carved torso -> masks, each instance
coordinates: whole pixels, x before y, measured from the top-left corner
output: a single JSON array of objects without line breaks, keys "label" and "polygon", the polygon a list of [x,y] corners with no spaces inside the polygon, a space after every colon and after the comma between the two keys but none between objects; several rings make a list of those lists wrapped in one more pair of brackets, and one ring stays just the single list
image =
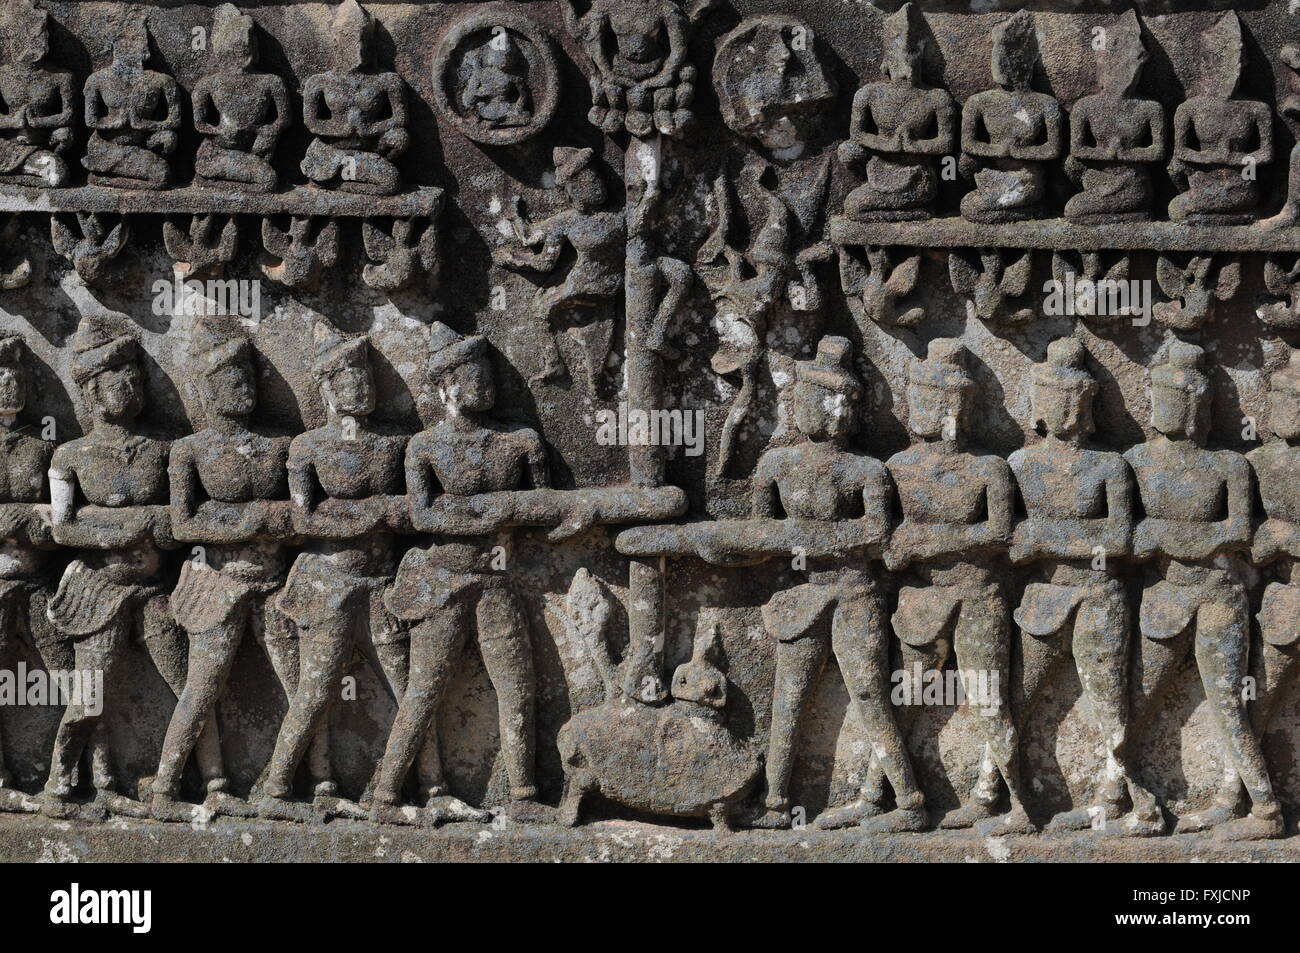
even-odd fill
[{"label": "carved torso", "polygon": [[41,502],[45,495],[46,472],[53,452],[53,444],[32,435],[9,431],[0,438],[0,503],[18,502],[27,503]]},{"label": "carved torso", "polygon": [[174,455],[189,461],[193,466],[204,495],[207,499],[228,503],[243,503],[259,500],[288,499],[286,462],[290,440],[286,437],[270,437],[249,433],[232,435],[206,430],[177,441],[174,447]]},{"label": "carved torso", "polygon": [[128,438],[123,446],[105,442],[92,434],[58,447],[53,454],[51,469],[61,473],[74,473],[82,495],[90,505],[117,507],[166,504],[168,500],[167,468],[168,442],[137,435]]},{"label": "carved torso", "polygon": [[863,516],[863,490],[881,485],[885,479],[884,466],[878,460],[837,449],[830,445],[808,444],[802,446],[775,449],[765,454],[758,465],[757,480],[774,480],[781,509],[788,518],[819,520],[853,519]]},{"label": "carved torso", "polygon": [[404,435],[393,435],[368,432],[360,429],[350,438],[336,425],[327,425],[294,438],[289,450],[290,466],[300,463],[310,464],[322,489],[327,496],[340,499],[361,499],[378,495],[401,494],[404,488],[403,454],[408,438]]}]

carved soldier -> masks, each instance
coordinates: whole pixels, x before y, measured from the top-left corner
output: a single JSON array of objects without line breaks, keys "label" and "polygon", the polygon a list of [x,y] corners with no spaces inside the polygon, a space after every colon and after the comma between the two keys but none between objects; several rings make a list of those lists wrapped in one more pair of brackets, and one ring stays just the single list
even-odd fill
[{"label": "carved soldier", "polygon": [[66,184],[69,176],[68,166],[62,156],[73,145],[75,96],[72,74],[45,63],[49,48],[48,14],[29,0],[8,0],[2,19],[5,42],[12,46],[8,62],[0,68],[0,181],[23,185],[58,187]]},{"label": "carved soldier", "polygon": [[89,171],[89,183],[123,188],[159,189],[171,184],[172,176],[167,157],[176,149],[182,114],[177,81],[170,76],[144,67],[149,57],[149,30],[143,17],[128,20],[114,43],[112,64],[90,75],[84,89],[85,122],[91,133],[82,165]]},{"label": "carved soldier", "polygon": [[1132,477],[1122,455],[1089,447],[1097,383],[1084,365],[1085,350],[1077,338],[1061,338],[1048,345],[1047,361],[1032,368],[1033,421],[1045,432],[1042,440],[1012,454],[1008,462],[1015,476],[1026,516],[1015,528],[1009,555],[1013,563],[1034,565],[1038,577],[1027,585],[1014,617],[1021,630],[1023,709],[1018,715],[1022,730],[1034,713],[1042,689],[1063,660],[1072,658],[1107,755],[1092,807],[1057,815],[1051,827],[1066,829],[1100,828],[1120,818],[1127,785],[1139,818],[1149,812],[1155,798],[1132,777],[1133,756],[1127,744],[1129,707],[1127,673],[1130,628],[1127,600],[1118,560],[1129,553],[1133,526]]},{"label": "carved soldier", "polygon": [[[510,219],[517,244],[506,245],[494,251],[494,260],[510,267],[549,273],[556,268],[567,245],[574,250],[574,259],[561,284],[538,289],[532,310],[540,326],[534,340],[542,353],[543,367],[537,378],[545,379],[563,373],[563,364],[551,331],[552,320],[569,309],[597,307],[617,301],[623,289],[626,228],[623,211],[601,211],[608,199],[606,187],[592,163],[593,149],[555,148],[556,182],[571,206],[535,224],[525,221],[516,210]],[[588,381],[594,391],[608,356],[609,339],[607,334],[602,347],[591,347],[587,356]]]},{"label": "carved soldier", "polygon": [[844,214],[853,219],[892,221],[929,218],[938,187],[936,157],[952,153],[957,132],[956,105],[949,92],[924,86],[921,67],[927,42],[922,15],[910,2],[885,19],[882,67],[889,79],[864,85],[854,96],[848,140],[840,145],[839,156],[844,165],[853,167],[865,160],[866,183],[853,190],[845,201]]},{"label": "carved soldier", "polygon": [[[941,669],[951,651],[965,685],[979,685],[978,673],[985,673],[985,697],[972,698],[985,742],[979,779],[966,805],[942,817],[942,827],[968,827],[978,823],[982,834],[1029,833],[1035,828],[1025,810],[1018,754],[1018,731],[1009,703],[1011,636],[1007,605],[989,558],[1004,549],[1011,536],[1013,490],[1011,472],[1003,459],[965,451],[963,444],[975,383],[965,368],[965,347],[956,339],[931,340],[926,359],[912,366],[907,390],[908,428],[915,438],[913,446],[892,456],[887,464],[898,492],[904,519],[893,531],[885,552],[886,567],[897,572],[912,566],[925,584],[901,587],[892,623],[902,644],[903,670]],[[1010,796],[1010,813],[997,816],[999,773]]]},{"label": "carved soldier", "polygon": [[1038,55],[1033,13],[1022,9],[993,29],[992,74],[999,88],[973,94],[962,109],[961,158],[962,172],[974,174],[975,189],[961,200],[961,215],[969,221],[987,223],[1016,221],[1043,216],[1048,163],[1061,157],[1062,107],[1053,96],[1033,91],[1032,83]]},{"label": "carved soldier", "polygon": [[[1253,667],[1262,672],[1257,696],[1251,710],[1255,733],[1262,737],[1269,729],[1279,702],[1295,680],[1298,669],[1295,663],[1300,652],[1300,573],[1296,568],[1300,553],[1300,495],[1295,477],[1300,467],[1300,389],[1300,350],[1292,351],[1287,364],[1270,375],[1266,430],[1271,438],[1246,456],[1257,478],[1264,519],[1255,529],[1251,553],[1253,564],[1269,568],[1273,577],[1265,585],[1257,618],[1261,635],[1260,656]],[[1219,801],[1236,815],[1243,783],[1235,771],[1228,771]]]},{"label": "carved soldier", "polygon": [[1202,37],[1205,61],[1218,67],[1210,66],[1201,93],[1180,103],[1174,114],[1173,155],[1169,171],[1181,193],[1169,203],[1169,218],[1201,225],[1247,224],[1254,219],[1260,197],[1257,185],[1258,167],[1273,161],[1273,118],[1267,103],[1237,96],[1237,89],[1246,56],[1240,22],[1235,12],[1229,10]]},{"label": "carved soldier", "polygon": [[[304,813],[290,798],[294,773],[325,718],[354,651],[360,651],[385,682],[386,689],[396,698],[406,690],[406,632],[383,610],[382,591],[393,578],[395,534],[409,530],[402,462],[407,436],[389,433],[370,419],[377,402],[367,337],[343,337],[321,322],[315,329],[316,362],[313,369],[327,413],[327,423],[293,438],[289,449],[288,470],[294,528],[313,543],[297,557],[275,605],[298,626],[300,678],[260,786],[259,811],[265,816],[302,820]],[[338,796],[332,781],[317,779],[316,810],[363,818],[365,811]]]},{"label": "carved soldier", "polygon": [[[189,634],[187,678],[166,734],[153,789],[152,815],[159,820],[189,821],[192,807],[178,801],[182,772],[206,725],[211,723],[244,633],[248,631],[263,645],[287,696],[293,697],[298,683],[298,647],[289,628],[269,603],[282,584],[286,567],[281,540],[292,535],[286,474],[289,438],[266,436],[250,428],[249,418],[256,406],[257,393],[251,343],[235,318],[205,315],[197,318],[191,333],[186,367],[202,398],[205,428],[172,444],[169,468],[172,527],[177,540],[201,544],[184,564],[169,603],[175,620]],[[210,811],[250,816],[250,807],[223,790],[209,790],[204,804]]]},{"label": "carved soldier", "polygon": [[407,150],[409,140],[405,82],[394,72],[374,72],[374,19],[354,0],[344,0],[335,14],[331,28],[334,45],[334,70],[310,77],[303,86],[304,122],[314,137],[301,164],[302,172],[315,184],[340,191],[391,196],[401,189],[401,175],[393,161]]},{"label": "carved soldier", "polygon": [[[27,404],[26,347],[20,335],[0,331],[0,659],[35,648],[49,670],[57,670],[67,661],[59,650],[57,635],[44,617],[47,596],[52,587],[49,550],[53,547],[51,533],[34,508],[47,498],[46,472],[54,445],[31,432],[17,420]],[[40,805],[12,787],[12,779],[3,752],[3,719],[0,715],[0,811],[35,811]],[[20,638],[25,635],[28,645],[20,645]]]},{"label": "carved soldier", "polygon": [[[537,802],[538,790],[534,772],[534,690],[533,656],[525,608],[512,583],[513,555],[508,522],[488,518],[435,534],[430,546],[408,549],[385,601],[394,616],[412,623],[410,677],[388,743],[374,799],[376,820],[413,822],[400,808],[400,788],[421,744],[436,745],[435,717],[470,637],[475,638],[497,697],[501,742],[510,788],[509,818],[524,822],[550,821],[553,810]],[[429,529],[424,517],[439,496],[462,497],[550,486],[543,441],[534,430],[498,424],[487,417],[495,402],[495,388],[483,336],[462,337],[442,323],[433,324],[428,374],[446,409],[445,420],[412,438],[406,454],[406,476],[415,526]],[[487,819],[487,815],[451,795],[443,782],[430,789],[424,822]]]},{"label": "carved soldier", "polygon": [[1070,116],[1071,142],[1064,170],[1083,190],[1065,203],[1065,218],[1075,222],[1108,222],[1141,221],[1150,218],[1153,190],[1148,164],[1165,160],[1167,152],[1164,107],[1157,101],[1136,97],[1135,91],[1148,56],[1137,15],[1132,9],[1108,27],[1107,47],[1100,52],[1098,70],[1102,91],[1076,101]]},{"label": "carved soldier", "polygon": [[[1205,449],[1211,402],[1210,383],[1201,366],[1203,351],[1199,346],[1176,341],[1170,345],[1166,362],[1151,370],[1152,424],[1158,434],[1124,453],[1136,476],[1144,518],[1134,528],[1134,557],[1155,560],[1160,577],[1143,592],[1140,617],[1141,705],[1137,712],[1140,723],[1150,716],[1174,673],[1193,651],[1225,762],[1243,781],[1252,801],[1252,814],[1233,820],[1237,790],[1233,785],[1233,805],[1217,801],[1210,810],[1180,818],[1179,832],[1215,827],[1215,833],[1228,839],[1257,839],[1283,836],[1284,824],[1259,743],[1253,732],[1242,695],[1243,680],[1248,673],[1249,603],[1234,556],[1248,549],[1251,531],[1251,489],[1249,464],[1239,453]],[[1157,807],[1143,821],[1152,833],[1163,832],[1164,820]]]},{"label": "carved soldier", "polygon": [[[88,435],[57,447],[49,470],[54,541],[81,551],[68,566],[48,607],[48,619],[63,637],[73,643],[73,665],[79,672],[102,672],[104,698],[74,697],[67,705],[56,736],[42,810],[66,817],[79,812],[72,802],[73,773],[98,726],[105,707],[116,697],[120,667],[132,637],[140,632],[156,667],[174,693],[180,694],[185,678],[184,637],[167,612],[162,547],[172,545],[167,499],[167,443],[139,433],[136,424],[145,396],[136,340],[129,335],[116,334],[103,323],[86,320],[73,338],[73,374],[93,423]],[[144,817],[147,808],[117,792],[108,758],[96,758],[92,769],[98,807],[113,812]],[[215,791],[224,788],[225,778],[215,731],[208,730],[201,737],[197,760],[204,781]]]},{"label": "carved soldier", "polygon": [[245,191],[273,191],[280,179],[271,162],[281,133],[291,121],[287,87],[282,77],[253,70],[259,56],[254,21],[227,2],[216,9],[212,34],[211,71],[195,84],[192,94],[195,127],[204,137],[195,157],[195,185],[213,187],[234,186]]},{"label": "carved soldier", "polygon": [[[923,794],[919,789],[889,699],[889,636],[884,605],[871,570],[858,558],[820,557],[807,561],[808,581],[776,595],[763,608],[764,627],[777,642],[772,722],[766,767],[767,789],[763,806],[741,821],[755,827],[789,827],[791,822],[789,787],[801,718],[829,654],[833,654],[873,748],[879,753],[897,798],[897,810],[880,818],[857,817],[867,831],[916,831],[929,826]],[[760,458],[752,484],[752,515],[759,519],[785,518],[822,521],[860,520],[863,542],[880,547],[888,533],[891,491],[888,472],[878,460],[849,451],[848,442],[858,424],[863,386],[853,371],[850,342],[845,338],[828,336],[821,339],[815,360],[797,362],[793,404],[794,423],[805,440],[793,446],[770,449]]]}]

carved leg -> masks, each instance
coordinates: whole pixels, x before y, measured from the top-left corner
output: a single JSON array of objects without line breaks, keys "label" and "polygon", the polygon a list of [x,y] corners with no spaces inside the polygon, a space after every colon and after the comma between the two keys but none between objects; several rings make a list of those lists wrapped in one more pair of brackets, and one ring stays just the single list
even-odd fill
[{"label": "carved leg", "polygon": [[895,792],[896,810],[880,817],[862,820],[863,830],[887,832],[924,830],[929,824],[924,795],[915,779],[909,755],[890,702],[889,658],[888,632],[879,598],[872,594],[857,599],[840,601],[832,621],[832,647],[847,688],[875,755]]},{"label": "carved leg", "polygon": [[984,698],[977,720],[985,737],[985,750],[981,760],[981,776],[970,799],[979,811],[992,812],[997,798],[996,775],[1000,774],[1008,790],[1011,809],[1007,815],[986,818],[977,828],[982,835],[1029,833],[1035,829],[1025,809],[1019,759],[1019,735],[1009,699],[1011,633],[1005,602],[1000,594],[993,594],[964,599],[954,635],[954,647],[960,675],[966,685],[986,684],[992,697]]},{"label": "carved leg", "polygon": [[[265,651],[289,704],[297,691],[300,669],[298,640],[291,621],[275,608],[271,594],[261,598],[260,611],[256,610],[250,614],[254,637]],[[331,793],[334,788],[329,746],[329,719],[322,719],[312,737],[307,757],[309,776],[316,793]]]},{"label": "carved leg", "polygon": [[511,589],[499,588],[484,592],[477,606],[477,625],[479,644],[485,668],[497,695],[502,750],[510,783],[511,804],[508,810],[510,818],[523,822],[549,822],[554,820],[553,810],[537,803],[534,756],[535,738],[535,687],[531,645],[527,621],[520,599]]},{"label": "carved leg", "polygon": [[[56,816],[68,816],[73,785],[73,771],[99,725],[106,697],[69,699],[56,734],[49,776],[45,786],[42,812]],[[102,672],[104,696],[111,694],[111,687],[127,643],[128,620],[120,617],[106,628],[75,643],[71,668],[84,672]],[[97,789],[109,794],[108,788],[100,788],[100,783],[111,783],[111,776],[101,776],[100,771],[108,766],[97,766],[95,781]]]},{"label": "carved leg", "polygon": [[[373,798],[374,812],[381,812],[383,807],[400,804],[402,784],[414,761],[422,740],[436,735],[436,713],[462,655],[469,630],[469,607],[462,602],[455,602],[435,615],[420,622],[410,633],[410,667],[406,687],[390,732]],[[441,782],[440,763],[435,780]]]},{"label": "carved leg", "polygon": [[1245,594],[1243,590],[1232,603],[1214,601],[1201,604],[1196,623],[1195,657],[1207,700],[1210,705],[1226,758],[1243,782],[1252,801],[1252,812],[1248,817],[1217,824],[1216,834],[1229,839],[1261,839],[1279,837],[1285,832],[1280,806],[1274,794],[1260,744],[1253,731],[1242,692],[1248,665],[1249,636],[1248,609]]},{"label": "carved leg", "polygon": [[788,828],[791,823],[789,787],[793,768],[795,746],[803,713],[830,649],[829,640],[822,635],[813,633],[789,642],[779,640],[776,651],[776,669],[766,773],[767,793],[761,806],[744,812],[740,818],[742,826],[765,828]]},{"label": "carved leg", "polygon": [[586,795],[599,789],[599,783],[591,772],[581,767],[570,768],[566,762],[565,785],[560,805],[557,810],[557,821],[564,826],[573,827],[579,824],[581,816],[581,804]]},{"label": "carved leg", "polygon": [[[325,717],[342,678],[353,649],[352,631],[356,620],[346,613],[322,625],[302,629],[300,635],[301,677],[278,737],[262,786],[265,797],[284,802],[291,793],[293,776],[317,728]],[[267,808],[273,811],[278,805],[268,803]]]},{"label": "carved leg", "polygon": [[[913,646],[899,641],[899,667],[908,680],[917,677],[911,704],[901,705],[894,710],[894,716],[905,745],[910,738],[912,730],[922,708],[920,676],[929,671],[942,671],[951,652],[951,644],[948,639],[941,638],[926,646]],[[881,803],[885,800],[885,772],[874,750],[870,750],[868,762],[863,777],[858,800],[838,809],[823,812],[816,820],[818,828],[833,829],[859,823],[863,818],[882,813]]]},{"label": "carved leg", "polygon": [[1102,828],[1119,818],[1125,789],[1131,792],[1134,814],[1119,831],[1126,834],[1151,833],[1150,817],[1160,817],[1154,798],[1133,776],[1130,765],[1128,688],[1126,680],[1129,642],[1129,622],[1126,602],[1122,595],[1104,602],[1086,601],[1079,607],[1074,624],[1073,651],[1083,692],[1094,715],[1107,754],[1102,782],[1091,806],[1083,811],[1072,811],[1053,820],[1053,827],[1072,829]]},{"label": "carved leg", "polygon": [[[186,687],[188,662],[193,653],[187,649],[186,633],[172,618],[165,596],[158,595],[148,601],[141,610],[141,623],[146,647],[157,669],[175,696],[180,700]],[[218,731],[213,714],[215,707],[215,696],[214,706],[204,721],[194,752],[201,776],[208,791],[224,791],[229,784],[225,773]],[[168,796],[175,796],[175,790],[163,792]],[[233,657],[233,646],[229,651]]]},{"label": "carved leg", "polygon": [[[166,734],[158,769],[153,784],[152,812],[156,819],[185,822],[189,819],[190,807],[177,802],[184,765],[203,735],[211,732],[217,703],[230,674],[244,626],[242,612],[224,625],[190,635],[186,679]],[[226,793],[208,786],[212,794]]]}]

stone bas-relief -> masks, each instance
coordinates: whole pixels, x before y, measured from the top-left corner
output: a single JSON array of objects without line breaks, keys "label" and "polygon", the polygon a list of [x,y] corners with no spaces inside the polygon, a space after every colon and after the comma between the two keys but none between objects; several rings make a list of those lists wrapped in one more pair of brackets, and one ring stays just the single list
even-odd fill
[{"label": "stone bas-relief", "polygon": [[[1074,4],[883,4],[639,1],[155,6],[3,0],[0,54],[0,815],[0,857],[20,832],[58,822],[150,841],[256,828],[272,846],[308,842],[311,824],[434,845],[519,824],[579,849],[612,823],[696,837],[707,860],[736,842],[941,857],[997,837],[1061,859],[1214,850],[1245,860],[1266,840],[1291,844],[1298,807],[1300,511],[1300,242],[1297,159],[1273,161],[1295,130],[1300,27],[1281,1],[1239,10]],[[97,673],[99,693],[19,705],[4,675]],[[189,279],[187,302],[154,286]]]}]

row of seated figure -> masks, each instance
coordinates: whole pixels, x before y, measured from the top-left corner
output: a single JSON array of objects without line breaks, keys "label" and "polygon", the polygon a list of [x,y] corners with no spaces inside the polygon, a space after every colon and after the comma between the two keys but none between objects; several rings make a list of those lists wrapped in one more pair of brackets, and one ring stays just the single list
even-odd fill
[{"label": "row of seated figure", "polygon": [[[341,4],[333,20],[334,69],[309,77],[303,86],[304,124],[314,137],[301,162],[302,173],[314,184],[343,191],[385,195],[398,192],[402,180],[394,161],[409,145],[406,86],[397,74],[374,70],[374,19],[354,0]],[[292,120],[287,84],[280,76],[257,71],[257,39],[253,19],[228,3],[216,9],[209,56],[214,69],[197,82],[191,94],[195,127],[203,138],[195,157],[196,186],[251,191],[274,191],[280,183],[272,161],[281,135]],[[150,32],[142,19],[130,20],[114,41],[112,63],[88,76],[82,92],[85,127],[90,131],[81,163],[91,184],[134,189],[161,189],[174,183],[170,160],[178,145],[183,117],[180,86],[172,76],[147,68]],[[0,69],[0,182],[37,187],[64,187],[72,178],[68,154],[74,144],[76,95],[72,73],[48,65],[49,15],[26,0],[12,0],[7,23],[26,46]]]},{"label": "row of seated figure", "polygon": [[[1266,441],[1247,454],[1205,447],[1211,391],[1200,347],[1176,341],[1150,373],[1153,437],[1121,454],[1090,444],[1096,386],[1079,339],[1059,338],[1032,372],[1032,410],[1041,438],[1004,459],[964,445],[976,389],[961,342],[937,338],[911,370],[905,394],[912,445],[883,462],[850,449],[864,394],[847,339],[828,335],[798,368],[789,398],[798,441],[766,451],[752,478],[752,513],[745,520],[665,523],[686,509],[675,487],[550,490],[546,447],[536,431],[492,420],[495,391],[485,338],[434,324],[426,372],[446,411],[441,422],[415,435],[393,433],[370,421],[377,399],[367,340],[317,326],[314,369],[328,421],[291,439],[251,427],[257,396],[253,346],[236,319],[201,316],[188,337],[187,370],[202,399],[204,429],[169,443],[145,436],[136,425],[146,397],[135,337],[86,320],[74,336],[72,372],[93,425],[84,437],[55,446],[17,425],[26,407],[26,343],[14,332],[0,338],[0,518],[0,650],[32,649],[51,670],[104,672],[103,705],[73,697],[57,730],[47,783],[40,799],[17,790],[0,761],[0,807],[74,817],[91,810],[187,821],[193,806],[181,800],[183,768],[195,756],[211,811],[295,820],[318,811],[405,824],[487,818],[447,790],[431,725],[471,636],[497,695],[512,818],[577,822],[577,804],[596,782],[578,770],[559,810],[540,803],[534,769],[533,637],[513,573],[512,534],[517,526],[552,526],[555,540],[598,523],[718,542],[709,554],[780,558],[770,533],[838,533],[836,547],[807,546],[806,579],[773,595],[762,613],[775,645],[776,673],[764,792],[735,818],[755,828],[791,825],[790,783],[801,718],[821,668],[833,653],[869,740],[860,798],[821,816],[820,824],[906,832],[935,824],[911,765],[906,734],[916,711],[889,700],[891,648],[912,667],[997,675],[976,721],[985,738],[978,783],[967,802],[938,823],[1002,833],[1030,831],[1017,742],[1037,695],[1059,663],[1072,658],[1106,753],[1090,806],[1054,818],[1059,827],[1097,826],[1140,836],[1165,832],[1166,817],[1135,762],[1136,741],[1180,665],[1194,655],[1226,771],[1215,805],[1177,823],[1241,838],[1280,837],[1286,828],[1259,740],[1278,694],[1294,673],[1300,620],[1300,495],[1300,352],[1271,374]],[[213,714],[244,636],[262,644],[289,700],[272,756],[249,801],[231,792]],[[123,660],[138,635],[178,700],[145,803],[119,791],[102,716],[120,702]],[[340,796],[331,777],[325,720],[354,650],[372,664],[399,706],[384,752],[361,805]],[[1264,681],[1252,711],[1243,697],[1252,630],[1247,564],[1266,579],[1258,612]],[[1011,567],[1024,567],[1023,597],[1012,612],[1001,582]],[[1023,660],[1025,705],[1011,706],[1013,639]],[[1136,562],[1150,564],[1135,625],[1129,616]],[[305,759],[315,788],[311,804],[294,799],[294,776]],[[165,570],[165,551],[195,545],[176,579]],[[405,784],[414,767],[424,810],[403,806]],[[76,797],[78,770],[87,771],[96,796],[87,806]],[[884,585],[898,592],[891,617]]]},{"label": "row of seated figure", "polygon": [[[1083,223],[1139,221],[1154,217],[1153,167],[1165,162],[1178,194],[1168,206],[1169,219],[1201,225],[1243,224],[1256,220],[1259,202],[1258,174],[1273,158],[1273,116],[1270,106],[1237,93],[1245,55],[1240,20],[1228,11],[1203,36],[1206,52],[1200,92],[1177,106],[1170,137],[1165,106],[1136,92],[1148,54],[1140,21],[1132,10],[1109,26],[1098,58],[1100,91],[1076,101],[1068,115],[1054,96],[1033,89],[1038,53],[1033,14],[1023,10],[993,28],[992,74],[998,87],[970,96],[960,109],[950,92],[926,86],[920,73],[927,41],[924,18],[909,3],[884,21],[884,79],[861,87],[854,98],[848,139],[839,154],[850,168],[862,167],[866,181],[846,199],[845,215],[864,222],[929,218],[945,161],[960,157],[954,169],[974,181],[961,203],[961,215],[972,222],[993,223],[1051,217],[1048,187],[1053,164],[1064,159],[1064,171],[1080,190],[1063,208],[1066,219]],[[392,195],[402,186],[395,160],[409,146],[407,88],[400,76],[374,68],[373,19],[355,0],[345,0],[333,20],[334,69],[308,78],[303,87],[303,122],[313,138],[299,167],[312,184],[344,191]],[[216,10],[211,40],[211,68],[192,91],[194,126],[203,138],[195,157],[196,185],[259,192],[280,186],[274,163],[276,145],[292,119],[286,82],[273,74],[258,71],[254,20],[227,3]],[[88,77],[83,89],[84,119],[90,135],[81,162],[92,184],[158,190],[173,183],[170,157],[177,147],[182,123],[181,89],[173,77],[147,68],[150,34],[143,20],[131,20],[114,42],[112,63]],[[0,182],[46,187],[67,185],[73,177],[67,156],[75,141],[75,96],[73,75],[48,64],[48,15],[27,0],[11,0],[7,23],[26,44],[0,71]],[[1274,224],[1294,222],[1298,185]],[[1283,61],[1300,64],[1300,48],[1285,47]],[[1280,106],[1288,116],[1300,109],[1294,94]]]},{"label": "row of seated figure", "polygon": [[[958,152],[957,172],[972,179],[974,188],[961,199],[961,217],[980,224],[1051,218],[1049,185],[1056,162],[1079,191],[1064,204],[1064,218],[1077,223],[1141,222],[1156,217],[1153,169],[1164,162],[1178,195],[1168,205],[1169,220],[1200,225],[1246,224],[1258,218],[1258,175],[1273,158],[1273,114],[1268,104],[1238,94],[1245,52],[1237,13],[1227,12],[1202,36],[1205,67],[1197,93],[1176,106],[1170,136],[1165,105],[1138,94],[1141,73],[1149,55],[1138,16],[1131,11],[1105,27],[1098,57],[1099,91],[1075,101],[1068,116],[1057,98],[1033,89],[1038,53],[1033,14],[1023,10],[993,28],[992,74],[998,87],[972,95],[959,107],[947,90],[926,86],[920,73],[927,42],[921,15],[909,3],[885,21],[883,69],[889,78],[864,85],[855,96],[848,140],[840,146],[840,158],[852,168],[863,167],[866,181],[846,199],[845,215],[859,221],[900,221],[930,218],[942,171],[939,164]],[[1272,224],[1291,224],[1295,219],[1295,193]],[[1281,104],[1282,113],[1293,116],[1300,101],[1293,95]],[[1285,62],[1300,65],[1300,48],[1283,48]]]}]

